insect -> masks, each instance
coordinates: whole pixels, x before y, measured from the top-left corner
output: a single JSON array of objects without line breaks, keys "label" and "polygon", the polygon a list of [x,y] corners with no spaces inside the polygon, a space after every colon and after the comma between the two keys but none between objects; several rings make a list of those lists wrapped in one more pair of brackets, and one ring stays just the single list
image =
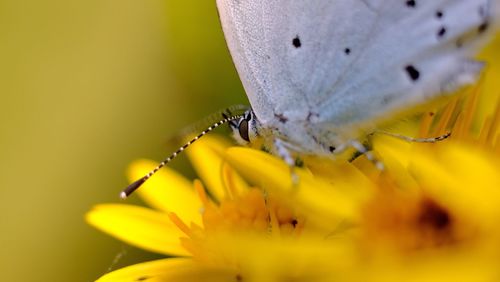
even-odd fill
[{"label": "insect", "polygon": [[[293,166],[295,153],[330,156],[351,147],[375,160],[359,140],[377,131],[379,123],[399,112],[447,95],[463,86],[474,82],[483,68],[483,63],[473,60],[472,56],[485,40],[494,23],[499,4],[495,0],[217,0],[217,6],[228,47],[252,107],[241,115],[227,116],[181,148],[163,162],[153,171],[130,186],[121,194],[125,198],[167,162],[204,134],[223,123],[230,123],[236,137],[242,143],[253,143],[257,138],[263,141],[266,148]],[[413,141],[435,141],[445,137],[433,138]]]}]

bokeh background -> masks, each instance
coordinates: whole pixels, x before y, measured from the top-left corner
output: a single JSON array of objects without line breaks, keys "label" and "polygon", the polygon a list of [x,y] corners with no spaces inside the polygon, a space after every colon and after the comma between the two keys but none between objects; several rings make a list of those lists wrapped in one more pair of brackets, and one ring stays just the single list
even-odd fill
[{"label": "bokeh background", "polygon": [[[155,257],[125,245],[86,225],[83,218],[85,212],[96,203],[119,202],[118,193],[126,185],[125,168],[133,160],[142,156],[160,160],[176,146],[167,141],[183,128],[228,105],[246,103],[246,99],[228,53],[219,24],[214,0],[184,0],[119,0],[43,0],[0,0],[0,281],[91,281],[106,272],[117,255],[121,257],[114,268]],[[181,157],[172,165],[190,175],[186,160]]]},{"label": "bokeh background", "polygon": [[[83,220],[84,213],[95,204],[105,202],[119,202],[118,193],[126,184],[124,173],[128,163],[141,156],[160,160],[175,148],[175,143],[167,142],[185,127],[229,105],[246,103],[246,99],[227,50],[219,24],[214,0],[119,0],[69,0],[0,0],[0,281],[91,281],[113,268],[155,258],[155,256],[125,245],[89,227]],[[181,157],[171,164],[186,174],[193,176],[185,159]],[[500,75],[498,64],[492,67],[493,80]],[[494,102],[482,101],[486,107],[493,107]],[[490,53],[498,49],[499,43],[490,48]],[[136,203],[134,196],[128,203]]]}]

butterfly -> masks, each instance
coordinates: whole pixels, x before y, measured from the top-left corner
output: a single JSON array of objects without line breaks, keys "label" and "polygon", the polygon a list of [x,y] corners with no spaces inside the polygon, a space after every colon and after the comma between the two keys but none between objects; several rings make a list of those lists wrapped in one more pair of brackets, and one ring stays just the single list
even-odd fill
[{"label": "butterfly", "polygon": [[302,154],[329,155],[353,144],[359,145],[356,141],[377,129],[377,122],[392,114],[451,93],[459,87],[474,82],[484,64],[471,59],[492,22],[492,2],[485,0],[440,1],[432,0],[405,1],[401,0],[360,1],[350,0],[260,0],[245,1],[217,0],[220,16],[229,49],[251,104],[251,108],[237,123],[238,139],[244,143],[261,137],[271,151],[283,157],[290,164],[294,163],[288,151]]},{"label": "butterfly", "polygon": [[251,107],[241,115],[227,116],[181,148],[145,177],[132,184],[121,196],[127,196],[166,163],[207,132],[223,123],[229,122],[236,138],[245,145],[260,140],[271,153],[278,155],[291,166],[295,164],[294,154],[330,156],[351,147],[375,160],[360,141],[369,134],[376,132],[380,123],[399,113],[452,93],[461,87],[474,82],[485,65],[472,58],[493,30],[499,5],[496,0],[217,0],[218,11],[228,47],[250,103]]}]

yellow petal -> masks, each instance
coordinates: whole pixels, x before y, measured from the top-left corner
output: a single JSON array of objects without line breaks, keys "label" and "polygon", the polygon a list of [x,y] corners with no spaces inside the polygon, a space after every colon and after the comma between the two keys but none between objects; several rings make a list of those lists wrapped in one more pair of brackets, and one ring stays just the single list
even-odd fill
[{"label": "yellow petal", "polygon": [[231,282],[237,281],[237,273],[231,271],[206,267],[198,264],[191,259],[179,258],[170,258],[142,263],[130,266],[108,273],[96,281],[101,282],[114,282],[155,281],[196,282],[222,282],[226,281]]},{"label": "yellow petal", "polygon": [[205,185],[210,194],[218,200],[225,198],[228,194],[225,186],[223,182],[223,165],[224,161],[222,157],[226,148],[230,145],[221,138],[210,136],[206,136],[199,140],[186,151],[197,173]]},{"label": "yellow petal", "polygon": [[[147,204],[155,208],[163,211],[176,213],[184,222],[188,223],[193,222],[197,224],[201,224],[201,219],[200,210],[202,206],[201,202],[194,189],[191,182],[181,175],[168,167],[164,167],[146,182],[141,187],[137,192]],[[153,169],[157,164],[156,162],[147,160],[137,160],[131,164],[128,170],[128,177],[131,182],[140,178]]]},{"label": "yellow petal", "polygon": [[163,254],[184,256],[189,255],[186,250],[181,247],[179,238],[185,236],[169,219],[167,214],[149,209],[137,206],[117,204],[102,204],[96,206],[86,214],[86,221],[91,225],[125,242],[143,249]]},{"label": "yellow petal", "polygon": [[412,155],[412,144],[389,136],[379,136],[376,140],[374,144],[377,152],[380,156],[388,176],[397,184],[397,187],[404,189],[405,192],[418,192],[420,189],[418,184],[409,173],[407,169],[408,164]]},{"label": "yellow petal", "polygon": [[347,269],[353,271],[354,262],[357,250],[350,239],[343,237],[331,238],[302,236],[298,238],[258,235],[254,233],[241,234],[239,235],[219,233],[209,244],[213,244],[212,248],[217,247],[219,252],[230,261],[237,261],[242,270],[242,281],[295,281],[299,282],[314,281],[353,281],[348,279],[340,279],[341,273]]},{"label": "yellow petal", "polygon": [[[334,185],[336,189],[345,189],[341,191],[354,201],[363,201],[373,194],[373,183],[363,173],[363,172],[350,162],[344,161],[334,161],[327,159],[319,159],[309,158],[307,160],[307,168],[310,169],[315,178],[321,178]],[[364,161],[368,163],[375,170],[377,170],[371,162],[365,159]]]},{"label": "yellow petal", "polygon": [[249,188],[249,186],[237,172],[227,163],[223,164],[223,179],[225,187],[227,187],[228,191],[229,194],[234,197],[236,195],[242,195],[247,192],[248,192]]},{"label": "yellow petal", "polygon": [[358,281],[387,282],[397,281],[414,282],[489,282],[498,280],[498,261],[494,258],[482,255],[477,255],[475,250],[468,249],[463,251],[436,252],[428,254],[424,254],[413,258],[410,262],[388,257],[379,257],[370,265],[364,266]]},{"label": "yellow petal", "polygon": [[331,222],[333,227],[335,221],[340,219],[351,220],[358,218],[359,214],[359,201],[354,201],[342,191],[348,191],[348,188],[356,189],[345,182],[339,181],[333,185],[323,180],[315,178],[313,176],[302,169],[297,168],[296,172],[300,179],[297,185],[292,185],[292,179],[289,168],[284,162],[275,157],[263,152],[251,149],[239,147],[232,147],[227,152],[227,160],[235,169],[252,182],[265,189],[270,191],[274,191],[282,194],[284,200],[293,200],[295,204],[294,206],[314,215],[308,221],[318,220],[325,227],[325,220]]},{"label": "yellow petal", "polygon": [[500,176],[498,164],[490,160],[485,153],[474,149],[473,147],[451,143],[446,146],[442,146],[437,150],[432,150],[422,151],[414,155],[411,170],[419,181],[424,184],[423,186],[427,192],[446,206],[454,209],[465,217],[477,220],[484,224],[496,224],[500,215]]},{"label": "yellow petal", "polygon": [[387,155],[398,160],[403,166],[407,166],[411,150],[413,144],[409,142],[405,141],[389,136],[381,135],[377,135],[373,140],[373,146],[375,151],[381,156],[382,160],[384,159],[386,155]]},{"label": "yellow petal", "polygon": [[482,92],[479,101],[478,109],[475,120],[480,121],[484,120],[485,116],[490,113],[494,110],[495,105],[494,101],[499,99],[500,80],[498,79],[500,76],[500,54],[498,51],[500,47],[500,33],[498,33],[495,38],[491,43],[487,45],[485,49],[480,55],[480,60],[483,60],[489,64],[484,74],[484,84],[482,87]]}]

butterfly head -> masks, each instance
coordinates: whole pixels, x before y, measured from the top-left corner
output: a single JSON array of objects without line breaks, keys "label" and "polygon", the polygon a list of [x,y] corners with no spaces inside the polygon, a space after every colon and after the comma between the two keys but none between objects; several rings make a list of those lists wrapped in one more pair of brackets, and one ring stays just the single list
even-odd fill
[{"label": "butterfly head", "polygon": [[252,109],[247,109],[241,118],[234,120],[229,123],[234,138],[239,144],[244,145],[254,144],[256,139],[259,137],[258,130],[258,122],[254,113]]}]

